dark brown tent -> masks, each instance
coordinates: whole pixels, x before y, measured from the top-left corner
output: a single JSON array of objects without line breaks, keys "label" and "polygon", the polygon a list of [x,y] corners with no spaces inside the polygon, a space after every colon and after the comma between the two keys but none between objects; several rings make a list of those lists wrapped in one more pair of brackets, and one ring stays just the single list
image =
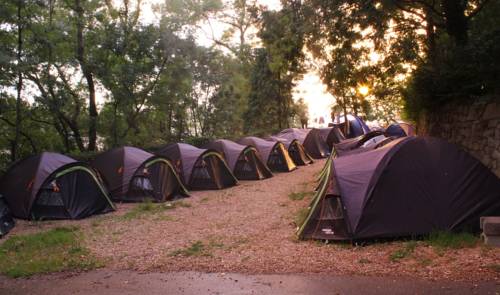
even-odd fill
[{"label": "dark brown tent", "polygon": [[236,177],[232,174],[231,170],[221,155],[214,150],[204,149],[200,149],[191,145],[182,143],[175,143],[163,146],[157,149],[156,154],[167,157],[172,160],[175,164],[176,169],[185,185],[189,188],[194,190],[215,189],[221,189],[236,185],[237,181]]},{"label": "dark brown tent", "polygon": [[289,139],[276,136],[271,136],[266,138],[266,140],[274,142],[279,142],[283,143],[293,161],[297,166],[301,166],[306,165],[313,163],[313,159],[311,157],[306,151],[303,145],[296,139]]},{"label": "dark brown tent", "polygon": [[169,200],[173,200],[189,196],[187,190],[183,185],[172,164],[167,158],[154,155],[138,148],[125,146],[116,148],[100,154],[92,162],[92,166],[98,170],[109,190],[113,199],[117,201],[136,202],[141,202],[145,200],[150,200],[158,202],[163,202]]},{"label": "dark brown tent", "polygon": [[303,146],[308,155],[315,159],[319,159],[327,157],[330,155],[330,150],[326,142],[322,137],[319,129],[305,129],[293,128],[289,128],[283,130],[274,136],[281,138],[284,138],[290,141],[294,140],[298,140]]},{"label": "dark brown tent", "polygon": [[250,145],[254,147],[258,150],[260,157],[265,161],[267,165],[272,171],[281,172],[288,172],[292,171],[297,168],[290,156],[284,144],[280,142],[274,141],[270,141],[266,140],[256,137],[246,137],[239,140],[238,143],[244,145]]},{"label": "dark brown tent", "polygon": [[234,175],[240,180],[259,180],[269,178],[273,176],[270,170],[260,157],[258,151],[253,147],[249,145],[241,145],[230,140],[220,139],[211,142],[204,146],[205,148],[215,150],[223,155],[229,166],[232,170]]},{"label": "dark brown tent", "polygon": [[94,170],[88,165],[63,155],[55,153],[45,152],[17,162],[6,172],[0,183],[0,194],[4,196],[5,200],[15,217],[26,219],[40,220],[45,219],[80,219],[95,214],[104,213],[114,210],[114,206],[109,198],[108,194]]},{"label": "dark brown tent", "polygon": [[340,143],[342,141],[346,139],[344,135],[340,129],[336,126],[332,126],[334,127],[321,128],[319,129],[321,138],[325,141],[330,151],[332,150],[334,144]]},{"label": "dark brown tent", "polygon": [[397,139],[382,147],[366,152],[333,159],[327,168],[306,220],[300,228],[298,234],[302,238],[334,240],[351,240],[425,235],[435,231],[479,231],[479,216],[500,215],[500,179],[474,158],[456,146],[440,139],[428,137],[405,137]]}]

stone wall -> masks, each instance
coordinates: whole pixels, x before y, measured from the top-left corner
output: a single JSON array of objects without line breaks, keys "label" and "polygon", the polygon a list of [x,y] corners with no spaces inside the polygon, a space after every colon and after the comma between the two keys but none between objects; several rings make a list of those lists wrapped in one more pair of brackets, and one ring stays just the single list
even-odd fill
[{"label": "stone wall", "polygon": [[418,123],[418,135],[429,135],[443,138],[459,145],[469,152],[500,177],[500,100],[491,99],[486,101],[476,102],[468,105],[450,104],[434,112],[423,115]]}]

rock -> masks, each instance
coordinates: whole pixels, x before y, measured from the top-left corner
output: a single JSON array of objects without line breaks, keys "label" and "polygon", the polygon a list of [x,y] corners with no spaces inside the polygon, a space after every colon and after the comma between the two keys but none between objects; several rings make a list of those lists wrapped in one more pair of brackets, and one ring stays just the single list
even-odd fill
[{"label": "rock", "polygon": [[500,236],[488,236],[484,234],[482,234],[481,237],[485,244],[489,246],[498,247],[500,247]]},{"label": "rock", "polygon": [[500,216],[482,216],[484,217],[480,217],[480,229],[484,229],[484,225],[488,223],[496,223],[500,224]]},{"label": "rock", "polygon": [[485,120],[489,120],[493,119],[500,118],[500,103],[491,103],[487,105],[482,117]]},{"label": "rock", "polygon": [[483,233],[489,236],[500,236],[500,222],[488,222],[483,225]]}]

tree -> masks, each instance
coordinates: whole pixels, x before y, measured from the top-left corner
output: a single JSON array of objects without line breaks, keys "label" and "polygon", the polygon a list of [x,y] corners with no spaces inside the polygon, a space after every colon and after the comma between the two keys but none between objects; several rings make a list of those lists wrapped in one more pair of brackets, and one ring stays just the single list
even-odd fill
[{"label": "tree", "polygon": [[[302,76],[305,70],[303,49],[304,43],[303,17],[300,10],[300,1],[293,1],[284,4],[283,10],[275,12],[265,10],[261,12],[259,20],[260,30],[258,34],[263,44],[263,48],[255,51],[256,60],[251,77],[251,92],[249,98],[249,107],[246,117],[246,130],[256,129],[262,131],[270,131],[289,127],[290,120],[293,116],[293,105],[292,92],[296,80]],[[262,124],[268,122],[267,126]]]}]

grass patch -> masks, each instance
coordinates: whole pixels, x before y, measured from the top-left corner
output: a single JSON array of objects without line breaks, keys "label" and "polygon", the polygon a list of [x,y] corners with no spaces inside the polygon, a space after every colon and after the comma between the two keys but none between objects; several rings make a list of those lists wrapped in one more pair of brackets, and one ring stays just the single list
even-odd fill
[{"label": "grass patch", "polygon": [[430,258],[421,258],[419,259],[418,260],[419,264],[422,266],[426,267],[432,265],[433,262],[432,261]]},{"label": "grass patch", "polygon": [[389,257],[390,261],[395,262],[397,262],[411,255],[414,251],[417,245],[418,244],[414,241],[410,241],[406,243],[405,244],[405,245],[391,254]]},{"label": "grass patch", "polygon": [[303,200],[304,198],[312,196],[315,193],[311,192],[293,192],[288,195],[289,199],[293,200],[294,201]]},{"label": "grass patch", "polygon": [[500,273],[500,264],[489,264],[491,265],[487,265],[486,267],[498,273]]},{"label": "grass patch", "polygon": [[47,273],[71,270],[88,270],[98,268],[103,264],[93,257],[86,248],[82,247],[80,239],[81,233],[77,227],[61,227],[44,232],[27,235],[11,237],[0,246],[0,273],[12,277],[27,277],[37,274]]},{"label": "grass patch", "polygon": [[173,251],[168,255],[171,256],[182,256],[186,257],[195,256],[212,256],[207,251],[207,249],[205,245],[204,245],[202,241],[197,241],[192,243],[189,247],[182,249],[178,249]]},{"label": "grass patch", "polygon": [[154,203],[149,200],[138,204],[128,212],[121,216],[121,219],[128,220],[134,219],[142,217],[146,215],[150,215],[160,213],[167,210],[171,210],[179,207],[183,207],[188,208],[192,205],[183,201],[179,201],[160,203]]},{"label": "grass patch", "polygon": [[309,212],[309,209],[307,208],[301,208],[300,211],[299,209],[295,215],[294,220],[295,225],[299,227],[304,223],[305,219],[306,219]]},{"label": "grass patch", "polygon": [[358,263],[363,264],[367,264],[372,263],[372,261],[366,258],[362,258],[358,260]]},{"label": "grass patch", "polygon": [[426,241],[427,244],[434,247],[442,249],[450,249],[471,248],[477,245],[479,238],[469,233],[454,233],[448,232],[440,231],[431,233]]}]

